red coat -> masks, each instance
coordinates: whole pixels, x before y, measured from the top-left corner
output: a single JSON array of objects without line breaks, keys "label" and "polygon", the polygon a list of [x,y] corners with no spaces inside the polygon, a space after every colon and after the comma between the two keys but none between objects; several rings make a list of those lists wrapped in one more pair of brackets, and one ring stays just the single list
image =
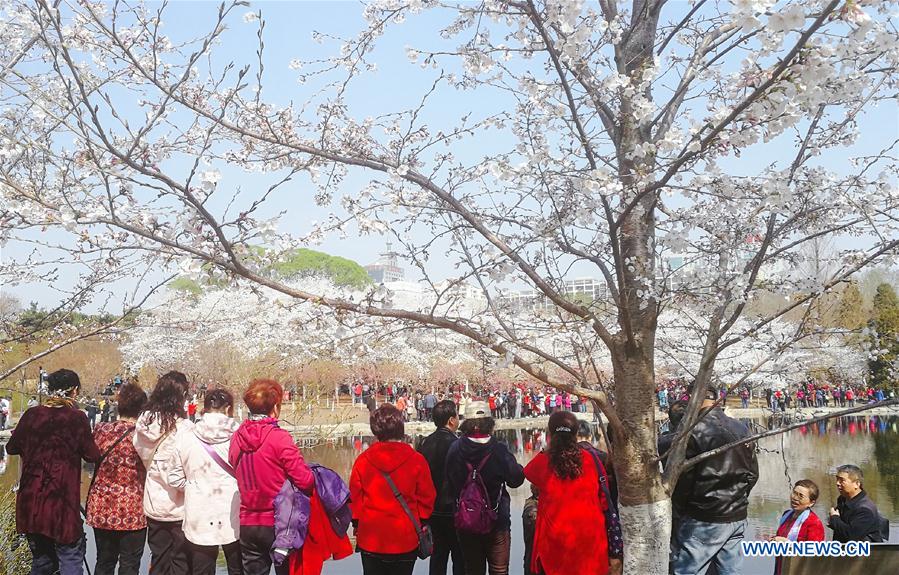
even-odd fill
[{"label": "red coat", "polygon": [[600,489],[596,465],[590,454],[581,449],[582,465],[582,474],[574,479],[560,479],[551,468],[548,455],[541,452],[525,467],[524,472],[527,479],[539,489],[539,498],[531,567],[534,572],[543,572],[547,575],[606,575],[609,569],[608,546],[603,509],[608,505],[604,496],[600,498]]},{"label": "red coat", "polygon": [[229,449],[229,461],[235,469],[240,497],[240,525],[274,526],[274,499],[288,477],[296,488],[310,492],[314,483],[314,477],[288,432],[280,428],[272,417],[259,420],[246,420],[234,434]]},{"label": "red coat", "polygon": [[421,519],[429,519],[433,510],[436,494],[426,459],[405,442],[380,442],[375,443],[357,458],[353,467],[349,484],[353,519],[358,521],[356,532],[358,548],[375,553],[397,554],[413,551],[418,547],[418,538],[412,522],[403,510],[381,472],[388,472],[412,511]]},{"label": "red coat", "polygon": [[102,456],[93,439],[87,418],[83,412],[74,408],[37,406],[29,409],[23,414],[6,446],[6,451],[12,455],[21,455],[22,473],[16,500],[16,523],[18,532],[44,535],[58,543],[67,544],[75,542],[82,535],[82,521],[80,515],[81,460],[95,462]]},{"label": "red coat", "polygon": [[[823,524],[813,510],[799,529],[797,541],[825,541],[825,532]],[[798,515],[795,515],[781,525],[777,529],[776,536],[782,537],[786,538]],[[781,571],[781,567],[782,559],[778,556],[775,561],[775,575],[779,575]]]},{"label": "red coat", "polygon": [[290,555],[290,575],[320,575],[322,570],[324,561],[331,559],[338,560],[352,555],[353,549],[348,536],[339,537],[335,534],[318,494],[314,492],[311,499],[308,529],[304,544],[301,550]]}]

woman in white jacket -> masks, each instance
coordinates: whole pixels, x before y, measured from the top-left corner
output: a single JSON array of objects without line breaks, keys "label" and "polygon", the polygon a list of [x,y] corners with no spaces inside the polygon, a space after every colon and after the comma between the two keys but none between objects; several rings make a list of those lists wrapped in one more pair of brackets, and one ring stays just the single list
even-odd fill
[{"label": "woman in white jacket", "polygon": [[147,517],[147,540],[151,553],[150,575],[188,575],[192,572],[182,526],[184,515],[184,492],[169,485],[167,467],[175,448],[177,433],[192,430],[193,424],[185,417],[184,402],[188,388],[186,376],[180,372],[172,371],[159,378],[144,411],[137,421],[134,439],[134,446],[147,471],[143,502],[144,512]]},{"label": "woman in white jacket", "polygon": [[227,463],[231,437],[239,426],[233,418],[233,395],[226,390],[217,389],[206,392],[203,414],[192,430],[188,429],[178,433],[174,452],[168,466],[168,485],[184,491],[184,534],[189,543],[192,573],[196,575],[215,575],[219,545],[224,551],[229,575],[241,575],[241,558],[239,538],[239,517],[240,503],[238,487],[233,468]]}]

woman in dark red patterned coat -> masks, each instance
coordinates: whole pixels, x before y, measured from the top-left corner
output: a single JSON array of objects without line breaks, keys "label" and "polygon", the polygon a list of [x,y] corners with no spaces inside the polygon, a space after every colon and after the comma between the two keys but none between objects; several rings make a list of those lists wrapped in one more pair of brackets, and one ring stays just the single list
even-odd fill
[{"label": "woman in dark red patterned coat", "polygon": [[81,575],[85,549],[85,541],[80,514],[80,480],[82,459],[95,463],[102,455],[91,437],[90,426],[86,416],[74,403],[81,385],[77,373],[62,368],[48,376],[48,389],[52,395],[43,406],[32,407],[23,414],[5,448],[9,454],[20,455],[22,474],[16,500],[16,519],[17,531],[25,534],[32,554],[32,575],[49,575],[57,571],[62,575]]},{"label": "woman in dark red patterned coat", "polygon": [[97,550],[97,557],[94,575],[114,575],[117,563],[120,575],[138,575],[146,538],[147,524],[143,509],[143,496],[146,470],[132,443],[136,420],[147,401],[146,393],[137,386],[129,383],[120,388],[118,397],[119,419],[115,422],[97,424],[93,438],[104,456],[96,468],[94,480],[90,489],[87,504],[87,523],[93,527]]}]

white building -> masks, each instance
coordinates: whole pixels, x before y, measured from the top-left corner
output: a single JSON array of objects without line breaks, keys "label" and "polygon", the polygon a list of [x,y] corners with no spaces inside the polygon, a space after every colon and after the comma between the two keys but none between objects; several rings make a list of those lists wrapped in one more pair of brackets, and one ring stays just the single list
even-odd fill
[{"label": "white building", "polygon": [[392,251],[389,241],[387,244],[387,252],[383,253],[377,262],[364,267],[371,279],[376,283],[382,283],[402,281],[405,279],[404,269],[399,266],[398,254]]}]

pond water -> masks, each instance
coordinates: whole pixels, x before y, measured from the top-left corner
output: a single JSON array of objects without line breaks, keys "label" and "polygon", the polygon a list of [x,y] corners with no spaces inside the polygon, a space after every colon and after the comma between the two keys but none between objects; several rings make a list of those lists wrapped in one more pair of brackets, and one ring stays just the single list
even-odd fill
[{"label": "pond water", "polygon": [[[780,515],[787,506],[791,482],[804,478],[812,479],[819,485],[821,492],[816,511],[823,520],[838,494],[833,479],[834,468],[847,462],[861,466],[865,476],[865,489],[877,504],[881,513],[891,519],[891,541],[899,543],[899,416],[872,416],[868,417],[846,417],[800,428],[777,437],[761,440],[759,454],[760,478],[751,495],[747,539],[760,539],[772,535]],[[303,447],[304,457],[332,468],[348,479],[354,459],[370,445],[371,438],[358,436],[337,439]],[[543,446],[544,434],[542,429],[497,430],[498,438],[506,442],[521,464],[526,464]],[[526,482],[521,488],[510,490],[512,501],[512,560],[510,575],[522,574],[523,546],[521,528],[521,510],[530,491]],[[323,575],[356,575],[362,572],[358,555],[340,561],[326,564]],[[7,457],[4,450],[0,459],[0,489],[9,489],[18,475],[18,457]],[[745,562],[744,573],[748,575],[765,575],[773,572],[773,560],[756,559]],[[416,564],[415,575],[427,573],[427,561],[420,561]],[[93,543],[89,541],[90,564],[93,568]],[[89,477],[86,468],[83,484],[86,493]]]}]

